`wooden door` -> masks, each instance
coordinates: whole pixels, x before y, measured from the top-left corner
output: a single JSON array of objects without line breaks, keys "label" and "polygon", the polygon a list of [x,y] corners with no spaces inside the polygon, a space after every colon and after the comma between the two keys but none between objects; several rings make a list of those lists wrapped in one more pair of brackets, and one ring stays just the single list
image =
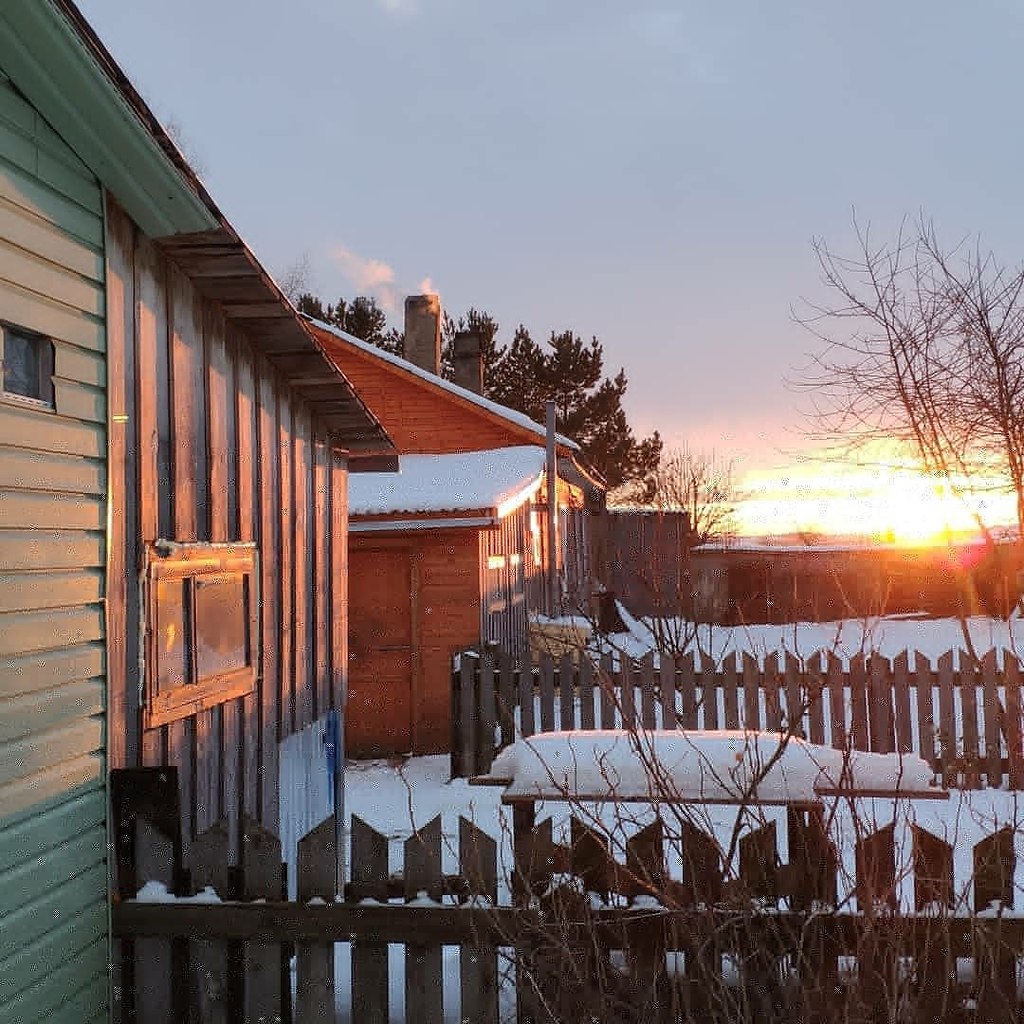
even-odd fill
[{"label": "wooden door", "polygon": [[349,690],[346,711],[346,751],[349,757],[367,757],[410,752],[412,748],[412,685],[413,639],[411,582],[411,553],[408,548],[351,550],[349,570]]}]

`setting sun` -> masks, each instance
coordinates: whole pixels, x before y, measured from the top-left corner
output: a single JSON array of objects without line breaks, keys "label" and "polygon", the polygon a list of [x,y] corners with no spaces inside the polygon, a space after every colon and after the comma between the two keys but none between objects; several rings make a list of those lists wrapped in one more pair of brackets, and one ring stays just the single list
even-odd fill
[{"label": "setting sun", "polygon": [[905,545],[942,544],[952,537],[977,532],[979,517],[988,527],[1014,521],[1013,500],[994,485],[981,495],[956,495],[944,484],[914,467],[908,460],[891,460],[861,465],[816,461],[780,469],[751,471],[743,478],[737,512],[739,534],[754,535],[804,532],[832,536],[860,536]]}]

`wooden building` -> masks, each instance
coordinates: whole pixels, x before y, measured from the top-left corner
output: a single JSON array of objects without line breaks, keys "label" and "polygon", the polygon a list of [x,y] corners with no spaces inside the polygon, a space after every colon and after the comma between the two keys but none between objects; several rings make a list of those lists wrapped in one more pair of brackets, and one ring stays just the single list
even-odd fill
[{"label": "wooden building", "polygon": [[0,1020],[93,1022],[108,1019],[108,778],[112,768],[176,765],[181,784],[183,843],[223,816],[235,823],[245,814],[276,830],[279,822],[278,765],[280,743],[342,704],[347,660],[347,453],[387,450],[387,436],[237,235],[76,9],[68,0],[10,0],[0,12],[0,484]]},{"label": "wooden building", "polygon": [[1018,544],[963,543],[952,546],[908,546],[861,543],[802,545],[779,543],[729,542],[709,544],[694,548],[691,557],[696,617],[701,621],[727,625],[805,621],[831,621],[877,615],[916,614],[937,617],[984,614],[1004,617],[1019,603],[1021,559]]},{"label": "wooden building", "polygon": [[[416,296],[407,302],[406,338],[421,365],[385,352],[326,325],[314,324],[317,337],[384,426],[400,454],[401,469],[395,479],[374,481],[371,473],[354,480],[351,538],[351,649],[347,751],[353,756],[449,750],[451,726],[450,681],[452,654],[468,647],[491,641],[519,655],[526,652],[528,616],[574,610],[586,599],[590,569],[590,518],[603,504],[603,489],[578,462],[578,446],[568,438],[558,437],[556,570],[560,580],[560,606],[552,609],[547,582],[551,568],[547,529],[547,489],[543,473],[545,430],[525,416],[440,377],[439,307]],[[479,365],[465,379],[480,381]],[[426,305],[426,324],[414,314]]]}]

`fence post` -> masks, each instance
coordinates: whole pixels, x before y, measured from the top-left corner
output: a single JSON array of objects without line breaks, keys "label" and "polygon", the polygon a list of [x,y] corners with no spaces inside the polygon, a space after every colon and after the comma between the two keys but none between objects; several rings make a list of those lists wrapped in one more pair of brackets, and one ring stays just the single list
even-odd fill
[{"label": "fence post", "polygon": [[[497,972],[497,950],[493,944],[479,944],[471,943],[460,946],[460,987],[461,1007],[460,1020],[483,1024],[496,1024],[499,1018]],[[470,902],[480,899],[488,901],[492,905],[497,903],[497,842],[460,815],[459,824],[459,860],[461,877],[466,884]]]},{"label": "fence post", "polygon": [[[226,943],[216,940],[190,942],[191,971],[190,986],[190,1006],[195,1020],[217,1024],[225,1024],[230,1019],[228,1000],[228,951]],[[210,885],[222,898],[230,898],[229,867],[229,834],[227,822],[222,820],[202,834],[190,845],[189,862],[193,889],[198,890]]]},{"label": "fence post", "polygon": [[[296,1008],[298,1024],[304,1024],[333,1019],[335,1010],[334,987],[334,943],[303,943],[296,944]],[[297,899],[303,903],[316,897],[333,902],[336,885],[336,839],[335,820],[333,814],[299,841],[297,853]]]},{"label": "fence post", "polygon": [[881,753],[891,753],[895,751],[894,734],[894,721],[890,667],[888,660],[876,652],[872,652],[869,662],[869,712],[870,750]]},{"label": "fence post", "polygon": [[964,773],[964,787],[971,790],[980,788],[981,780],[979,757],[979,730],[977,700],[977,694],[979,681],[978,664],[970,654],[962,652],[960,659],[960,669],[959,673]]},{"label": "fence post", "polygon": [[474,758],[474,774],[481,774],[489,771],[495,755],[495,738],[497,722],[497,685],[494,656],[491,651],[485,650],[480,660],[478,672],[479,686],[479,698],[478,702],[479,716],[475,731]]},{"label": "fence post", "polygon": [[[412,941],[405,944],[405,992],[406,1020],[418,1024],[443,1024],[442,982],[442,948],[435,942]],[[441,814],[421,828],[404,842],[404,875],[405,897],[408,902],[424,895],[431,900],[440,902],[444,889],[441,868]]]},{"label": "fence post", "polygon": [[[388,1024],[389,1014],[388,947],[386,943],[357,939],[352,944],[351,958],[352,980],[352,1019],[363,1024]],[[368,898],[386,901],[388,894],[388,846],[386,837],[375,831],[354,814],[351,819],[351,865],[352,883],[351,898],[357,901]]]},{"label": "fence post", "polygon": [[545,651],[540,654],[539,662],[540,676],[540,732],[546,733],[555,731],[554,718],[554,695],[555,691],[553,658],[549,652]]},{"label": "fence post", "polygon": [[[282,1011],[281,962],[281,948],[279,944],[248,940],[244,946],[244,1012],[246,1020],[279,1020]],[[281,844],[279,838],[247,816],[242,823],[242,897],[247,900],[264,899],[277,900],[281,898]]]}]

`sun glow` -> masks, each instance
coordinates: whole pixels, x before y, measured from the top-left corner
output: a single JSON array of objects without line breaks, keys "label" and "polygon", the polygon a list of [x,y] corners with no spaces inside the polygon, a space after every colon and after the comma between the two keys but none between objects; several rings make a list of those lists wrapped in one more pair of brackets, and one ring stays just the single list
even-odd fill
[{"label": "sun glow", "polygon": [[905,545],[940,544],[978,531],[978,517],[989,527],[1015,521],[1012,497],[994,479],[972,495],[954,493],[950,486],[924,473],[908,459],[896,460],[890,457],[856,465],[812,460],[790,468],[750,471],[741,482],[741,498],[737,506],[738,532],[744,535],[805,533],[833,536],[858,536]]}]

